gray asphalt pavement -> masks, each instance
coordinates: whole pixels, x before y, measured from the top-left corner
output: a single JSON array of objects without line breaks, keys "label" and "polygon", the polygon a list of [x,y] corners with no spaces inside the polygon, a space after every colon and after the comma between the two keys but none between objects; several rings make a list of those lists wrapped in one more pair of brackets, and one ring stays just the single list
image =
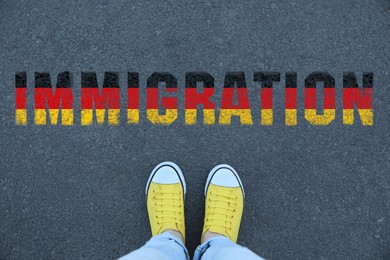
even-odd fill
[{"label": "gray asphalt pavement", "polygon": [[[188,249],[192,252],[199,242],[203,220],[203,186],[209,170],[219,163],[230,163],[241,175],[247,195],[239,242],[268,259],[390,259],[390,85],[390,2],[386,0],[270,1],[116,1],[34,1],[2,0],[0,6],[0,259],[113,259],[143,245],[150,236],[144,197],[144,189],[149,173],[158,162],[169,160],[176,162],[184,172],[188,187],[186,205]],[[121,126],[80,126],[77,108],[75,126],[33,126],[33,101],[28,101],[30,123],[26,127],[14,126],[14,76],[16,71],[27,71],[30,88],[35,71],[48,71],[53,75],[66,70],[73,73],[77,107],[81,71],[97,71],[100,83],[105,71],[119,71],[122,92],[126,93],[126,71],[139,71],[141,85],[145,86],[147,77],[155,71],[168,71],[177,77],[182,90],[186,71],[207,71],[215,77],[218,92],[222,87],[224,74],[228,71],[245,71],[252,103],[256,103],[259,86],[252,81],[254,71],[281,71],[283,80],[275,86],[275,123],[269,127],[259,125],[259,111],[254,111],[254,126],[240,126],[236,119],[231,126],[185,126],[181,109],[178,121],[168,127],[152,126],[146,119],[144,102],[141,109],[141,125],[128,127],[123,116]],[[310,126],[303,117],[303,79],[313,71],[327,71],[335,77],[337,88],[337,112],[335,121],[327,127]],[[361,72],[374,71],[374,127],[362,127],[359,121],[353,126],[342,125],[341,92],[343,71],[355,71],[361,85]],[[297,127],[285,127],[284,122],[284,71],[297,71],[300,107]]]}]

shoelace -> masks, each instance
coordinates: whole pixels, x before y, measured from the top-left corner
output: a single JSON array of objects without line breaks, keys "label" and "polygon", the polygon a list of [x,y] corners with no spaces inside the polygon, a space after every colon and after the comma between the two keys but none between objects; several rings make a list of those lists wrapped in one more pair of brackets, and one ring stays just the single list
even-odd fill
[{"label": "shoelace", "polygon": [[236,199],[237,201],[237,196],[233,195],[222,194],[217,192],[210,192],[209,204],[208,206],[209,210],[206,219],[208,226],[218,226],[232,230],[232,219],[233,219],[237,204]]},{"label": "shoelace", "polygon": [[156,217],[158,219],[157,224],[165,224],[182,225],[182,212],[180,200],[182,200],[182,192],[174,192],[170,189],[159,188],[161,189],[152,190],[155,201],[155,205]]}]

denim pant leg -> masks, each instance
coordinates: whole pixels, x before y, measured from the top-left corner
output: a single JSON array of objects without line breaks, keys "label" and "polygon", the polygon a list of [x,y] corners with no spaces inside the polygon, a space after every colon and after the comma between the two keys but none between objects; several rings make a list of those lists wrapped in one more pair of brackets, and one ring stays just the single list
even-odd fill
[{"label": "denim pant leg", "polygon": [[168,232],[165,232],[153,237],[142,247],[122,257],[117,260],[137,260],[141,259],[152,260],[184,260],[189,259],[188,252],[186,248],[180,239],[173,235]]},{"label": "denim pant leg", "polygon": [[262,258],[251,251],[249,249],[236,244],[229,239],[223,236],[217,236],[219,237],[214,237],[205,242],[196,249],[194,257],[194,260],[235,260],[239,259],[252,260],[264,260]]}]

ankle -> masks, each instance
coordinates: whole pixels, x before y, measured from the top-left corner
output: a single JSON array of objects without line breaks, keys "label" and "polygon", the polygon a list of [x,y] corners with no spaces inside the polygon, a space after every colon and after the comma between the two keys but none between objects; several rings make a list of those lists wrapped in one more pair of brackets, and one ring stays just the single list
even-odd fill
[{"label": "ankle", "polygon": [[206,231],[202,237],[201,242],[202,244],[210,239],[214,237],[220,236],[224,236],[222,234],[209,231]]},{"label": "ankle", "polygon": [[166,231],[180,239],[184,244],[184,240],[182,235],[179,231],[171,229],[166,229],[168,230],[164,230]]}]

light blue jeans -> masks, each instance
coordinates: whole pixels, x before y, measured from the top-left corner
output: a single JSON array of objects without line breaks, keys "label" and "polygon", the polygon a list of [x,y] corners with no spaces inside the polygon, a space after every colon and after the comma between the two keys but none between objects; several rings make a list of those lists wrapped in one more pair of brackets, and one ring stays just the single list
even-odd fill
[{"label": "light blue jeans", "polygon": [[[153,237],[142,247],[120,258],[119,260],[137,260],[142,259],[149,260],[182,260],[189,259],[188,251],[182,242],[176,237],[168,232],[164,232],[161,234]],[[262,258],[246,248],[236,244],[226,237],[219,236],[210,239],[197,247],[194,256],[194,260],[216,260],[220,259],[227,260],[235,260],[239,259],[252,260],[262,260]]]}]

